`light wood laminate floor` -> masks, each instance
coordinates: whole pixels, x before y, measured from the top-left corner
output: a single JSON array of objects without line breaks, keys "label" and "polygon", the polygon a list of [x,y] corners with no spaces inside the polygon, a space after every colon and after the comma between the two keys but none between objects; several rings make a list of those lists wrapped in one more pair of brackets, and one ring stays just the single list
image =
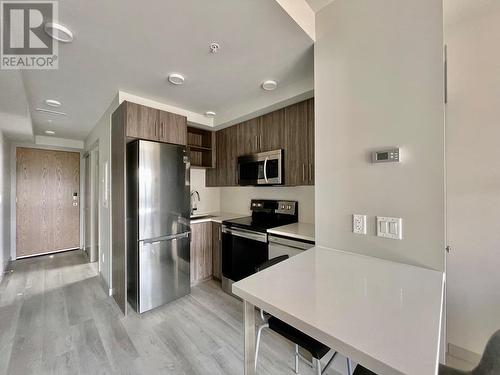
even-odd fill
[{"label": "light wood laminate floor", "polygon": [[[191,295],[140,316],[133,312],[125,318],[101,286],[95,264],[88,264],[82,250],[22,260],[12,263],[13,272],[6,275],[0,286],[0,374],[190,374],[243,374],[243,311],[241,302],[224,293],[217,282],[210,281],[193,288]],[[289,342],[266,330],[263,336],[258,374],[293,374],[293,347]],[[301,362],[300,374],[314,374],[313,370]],[[335,370],[329,370],[327,374],[336,374]]]}]

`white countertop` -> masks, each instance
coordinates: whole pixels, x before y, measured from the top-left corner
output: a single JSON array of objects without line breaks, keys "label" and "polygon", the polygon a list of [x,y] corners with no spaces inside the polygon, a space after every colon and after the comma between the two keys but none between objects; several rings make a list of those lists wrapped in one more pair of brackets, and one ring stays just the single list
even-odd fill
[{"label": "white countertop", "polygon": [[[233,292],[248,303],[259,307],[366,367],[379,374],[437,374],[438,368],[444,281],[444,273],[341,251],[315,247],[274,266],[233,284]],[[252,311],[249,307],[248,319],[252,318]],[[250,374],[253,368],[248,365]]]},{"label": "white countertop", "polygon": [[241,217],[250,216],[247,214],[241,214],[222,212],[209,212],[211,213],[206,213],[204,214],[200,213],[196,213],[196,216],[209,215],[211,216],[209,216],[191,220],[191,224],[194,224],[206,222],[214,222],[221,223],[225,220],[229,220]]},{"label": "white countertop", "polygon": [[309,241],[315,241],[315,228],[314,224],[298,223],[294,223],[287,225],[278,227],[266,230],[268,233]]}]

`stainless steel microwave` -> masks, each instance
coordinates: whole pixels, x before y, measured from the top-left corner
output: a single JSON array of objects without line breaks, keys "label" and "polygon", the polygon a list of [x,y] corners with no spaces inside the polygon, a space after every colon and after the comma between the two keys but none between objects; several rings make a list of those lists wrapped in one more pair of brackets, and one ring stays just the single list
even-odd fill
[{"label": "stainless steel microwave", "polygon": [[277,150],[249,155],[241,156],[238,159],[238,184],[242,186],[255,185],[278,185],[283,183],[283,150]]}]

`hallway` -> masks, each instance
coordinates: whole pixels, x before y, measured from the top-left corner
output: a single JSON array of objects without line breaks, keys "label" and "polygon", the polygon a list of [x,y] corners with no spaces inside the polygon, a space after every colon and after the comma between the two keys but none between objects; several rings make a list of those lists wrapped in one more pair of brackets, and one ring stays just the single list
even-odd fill
[{"label": "hallway", "polygon": [[[13,264],[14,272],[6,275],[0,287],[0,374],[222,374],[243,374],[243,331],[241,302],[224,293],[216,282],[209,281],[193,288],[191,295],[141,316],[132,312],[124,318],[111,298],[107,297],[97,275],[96,264],[88,264],[83,251],[72,251],[48,256],[20,260]],[[293,374],[292,345],[275,335],[264,333],[258,372],[266,374]],[[313,374],[312,370],[302,363],[301,374]]]}]

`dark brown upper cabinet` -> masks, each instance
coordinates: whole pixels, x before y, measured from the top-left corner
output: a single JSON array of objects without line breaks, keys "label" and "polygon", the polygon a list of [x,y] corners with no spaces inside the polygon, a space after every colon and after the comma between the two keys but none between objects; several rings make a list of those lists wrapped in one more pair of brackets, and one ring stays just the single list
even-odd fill
[{"label": "dark brown upper cabinet", "polygon": [[262,116],[261,129],[260,151],[262,152],[275,150],[280,149],[285,149],[285,109],[281,109]]},{"label": "dark brown upper cabinet", "polygon": [[238,139],[238,126],[232,126],[216,132],[216,168],[206,171],[206,185],[210,187],[219,186],[237,186],[237,181],[236,166],[239,148]]},{"label": "dark brown upper cabinet", "polygon": [[148,140],[158,140],[158,132],[159,110],[129,102],[122,103],[126,116],[126,137],[137,138]]},{"label": "dark brown upper cabinet", "polygon": [[212,170],[207,170],[206,186],[237,186],[237,158],[243,155],[280,149],[284,149],[284,186],[314,185],[314,99],[310,99],[221,130],[216,132],[216,167]]},{"label": "dark brown upper cabinet", "polygon": [[187,145],[187,117],[168,112],[163,111],[159,111],[158,138],[160,142],[170,143],[183,145]]},{"label": "dark brown upper cabinet", "polygon": [[285,108],[285,163],[284,167],[285,179],[285,184],[290,186],[307,185],[312,185],[314,182],[313,178],[314,168],[314,119],[310,120],[310,107],[315,105],[310,103],[314,100],[312,99],[295,104]]},{"label": "dark brown upper cabinet", "polygon": [[187,141],[187,117],[167,112],[130,102],[123,102],[121,105],[126,114],[125,118],[126,136],[130,138],[134,138],[175,144],[186,145]]},{"label": "dark brown upper cabinet", "polygon": [[307,101],[308,105],[308,117],[307,126],[308,132],[307,136],[308,152],[308,161],[309,165],[308,172],[308,185],[315,185],[315,111],[314,98]]},{"label": "dark brown upper cabinet", "polygon": [[251,120],[246,121],[235,126],[237,129],[237,140],[238,156],[256,153],[260,151],[260,143],[262,139],[261,126],[262,120],[260,116]]}]

